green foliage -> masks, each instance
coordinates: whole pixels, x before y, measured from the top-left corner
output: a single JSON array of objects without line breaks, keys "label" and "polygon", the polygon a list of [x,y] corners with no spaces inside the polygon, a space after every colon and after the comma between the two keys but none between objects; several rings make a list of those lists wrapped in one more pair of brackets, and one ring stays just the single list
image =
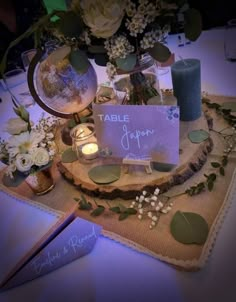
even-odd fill
[{"label": "green foliage", "polygon": [[185,12],[184,15],[184,22],[185,20],[184,27],[185,37],[191,41],[195,41],[200,35],[202,31],[202,20],[201,15],[199,11],[193,8],[191,8]]},{"label": "green foliage", "polygon": [[71,163],[79,159],[77,157],[75,150],[74,152],[71,147],[67,149],[62,153],[61,161],[64,163]]},{"label": "green foliage", "polygon": [[116,64],[118,68],[125,71],[129,71],[133,70],[134,66],[135,68],[136,61],[137,59],[135,54],[130,54],[125,57],[127,58],[117,58],[116,60]]},{"label": "green foliage", "polygon": [[79,37],[83,31],[84,29],[83,21],[81,17],[77,14],[71,11],[64,13],[63,15],[57,23],[57,25],[56,25],[60,33],[61,32],[65,37],[74,38]]},{"label": "green foliage", "polygon": [[202,129],[198,130],[194,130],[188,133],[188,137],[192,143],[196,143],[198,144],[208,139],[209,137],[209,133],[206,131]]},{"label": "green foliage", "polygon": [[159,62],[164,62],[168,60],[170,58],[171,54],[171,53],[168,47],[159,42],[157,42],[153,45],[155,46],[152,48],[147,49],[148,53],[156,60]]},{"label": "green foliage", "polygon": [[76,50],[72,50],[70,54],[69,55],[69,59],[70,63],[77,72],[81,74],[86,73],[90,65],[89,61],[85,52],[77,49]]},{"label": "green foliage", "polygon": [[112,165],[104,165],[96,166],[89,170],[88,174],[91,180],[96,183],[99,184],[107,184],[112,183],[118,180],[120,177],[121,170],[120,165],[116,165],[114,164]]},{"label": "green foliage", "polygon": [[171,222],[170,229],[171,227],[171,233],[176,240],[184,244],[204,244],[207,238],[208,234],[208,225],[204,218],[198,214],[189,212],[185,212],[177,211],[174,216]]},{"label": "green foliage", "polygon": [[95,206],[97,207],[93,208],[92,203],[87,201],[84,195],[81,195],[81,198],[74,198],[75,201],[79,203],[79,208],[80,210],[91,211],[90,214],[91,216],[95,217],[99,216],[105,212],[106,210],[107,209],[112,212],[119,215],[118,218],[119,220],[123,220],[127,218],[131,215],[135,215],[137,212],[137,210],[133,208],[128,208],[124,206],[121,204],[118,206],[111,207],[107,202],[108,208],[103,205],[99,204],[94,200]]}]

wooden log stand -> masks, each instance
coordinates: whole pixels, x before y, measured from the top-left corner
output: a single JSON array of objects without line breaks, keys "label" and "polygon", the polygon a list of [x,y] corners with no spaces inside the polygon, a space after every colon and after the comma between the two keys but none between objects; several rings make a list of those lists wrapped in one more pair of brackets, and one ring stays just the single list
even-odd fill
[{"label": "wooden log stand", "polygon": [[[172,166],[170,170],[165,172],[162,167],[161,171],[154,170],[148,175],[142,165],[132,166],[127,174],[127,167],[120,162],[107,158],[100,158],[93,160],[87,164],[82,164],[77,161],[70,163],[64,163],[60,161],[57,164],[59,170],[64,178],[68,180],[82,192],[95,197],[109,199],[114,199],[119,197],[123,199],[133,199],[137,195],[144,190],[152,191],[158,186],[161,192],[166,192],[173,186],[181,184],[187,180],[203,166],[207,159],[208,153],[213,149],[213,142],[210,137],[199,144],[192,143],[188,137],[188,133],[194,130],[202,129],[208,131],[208,121],[204,113],[200,118],[192,122],[180,122],[180,158],[178,166]],[[88,176],[88,172],[91,168],[103,164],[121,164],[121,174],[120,179],[110,184],[104,184],[102,185],[94,183]],[[60,141],[60,150],[67,149]]]}]

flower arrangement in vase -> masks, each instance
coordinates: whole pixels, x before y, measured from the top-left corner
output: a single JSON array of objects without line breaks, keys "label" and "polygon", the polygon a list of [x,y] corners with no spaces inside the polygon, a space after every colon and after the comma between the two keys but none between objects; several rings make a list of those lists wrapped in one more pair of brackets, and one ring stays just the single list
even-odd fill
[{"label": "flower arrangement in vase", "polygon": [[48,185],[51,189],[53,186],[53,181],[50,174],[49,168],[50,168],[56,153],[56,145],[54,141],[54,131],[55,121],[52,117],[45,118],[43,115],[35,126],[32,122],[31,123],[29,114],[23,106],[21,106],[13,109],[18,117],[9,119],[6,125],[6,131],[10,136],[5,140],[0,137],[0,160],[6,165],[7,165],[5,173],[3,177],[3,183],[7,186],[18,186],[22,181],[26,180],[30,184],[33,175],[34,183],[39,176],[42,182],[46,182],[48,183],[35,184],[41,192],[35,192],[39,194],[44,193],[48,190]]},{"label": "flower arrangement in vase", "polygon": [[[189,8],[187,4],[187,0],[180,1],[176,0],[103,0],[70,0],[67,5],[67,9],[62,11],[52,11],[52,5],[48,10],[49,14],[43,17],[20,37],[17,42],[35,32],[35,40],[38,47],[43,40],[39,38],[45,31],[49,32],[53,37],[57,37],[61,44],[66,44],[70,46],[70,51],[66,56],[72,66],[80,73],[86,72],[89,66],[88,59],[94,59],[96,64],[106,66],[107,74],[111,80],[118,74],[127,73],[130,79],[129,83],[132,87],[133,94],[141,96],[135,98],[131,95],[128,95],[128,101],[133,104],[147,104],[148,99],[158,94],[157,89],[151,85],[150,79],[143,74],[141,66],[145,55],[149,55],[153,62],[166,62],[172,54],[164,42],[164,38],[168,35],[172,26],[177,23],[180,13],[184,18],[184,30],[186,38],[191,41],[195,41],[200,35],[202,28],[201,14],[195,9]],[[15,43],[9,45],[1,63],[0,72],[4,71],[8,51]]]}]

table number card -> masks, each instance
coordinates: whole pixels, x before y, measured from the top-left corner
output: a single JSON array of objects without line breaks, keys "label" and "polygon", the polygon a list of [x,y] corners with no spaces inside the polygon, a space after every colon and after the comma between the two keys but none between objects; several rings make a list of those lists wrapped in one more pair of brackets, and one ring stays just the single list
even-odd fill
[{"label": "table number card", "polygon": [[149,160],[162,163],[177,164],[179,159],[179,108],[176,106],[161,106],[115,105],[105,105],[93,104],[93,115],[95,123],[97,140],[100,148],[110,150],[113,156],[119,158],[132,158],[136,159]]},{"label": "table number card", "polygon": [[77,204],[68,212],[63,212],[57,211],[44,205],[22,197],[6,188],[0,184],[0,262],[0,288],[3,289],[13,287],[48,273],[72,261],[89,253],[95,244],[101,230],[101,227],[93,223],[79,218],[75,218],[75,212],[77,208]]}]

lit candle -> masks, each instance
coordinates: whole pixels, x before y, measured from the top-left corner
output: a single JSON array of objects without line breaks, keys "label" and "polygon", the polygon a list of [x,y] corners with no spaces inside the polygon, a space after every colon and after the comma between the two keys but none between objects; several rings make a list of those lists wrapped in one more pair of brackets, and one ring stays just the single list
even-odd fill
[{"label": "lit candle", "polygon": [[85,159],[95,159],[98,155],[98,145],[95,143],[88,143],[84,145],[83,144],[81,151],[82,154]]},{"label": "lit candle", "polygon": [[201,84],[200,61],[197,59],[183,59],[185,60],[180,60],[174,63],[171,67],[171,74],[172,78],[173,90],[174,94],[177,99],[177,104],[180,108],[180,120],[185,121],[191,121],[195,120],[201,116]]}]

